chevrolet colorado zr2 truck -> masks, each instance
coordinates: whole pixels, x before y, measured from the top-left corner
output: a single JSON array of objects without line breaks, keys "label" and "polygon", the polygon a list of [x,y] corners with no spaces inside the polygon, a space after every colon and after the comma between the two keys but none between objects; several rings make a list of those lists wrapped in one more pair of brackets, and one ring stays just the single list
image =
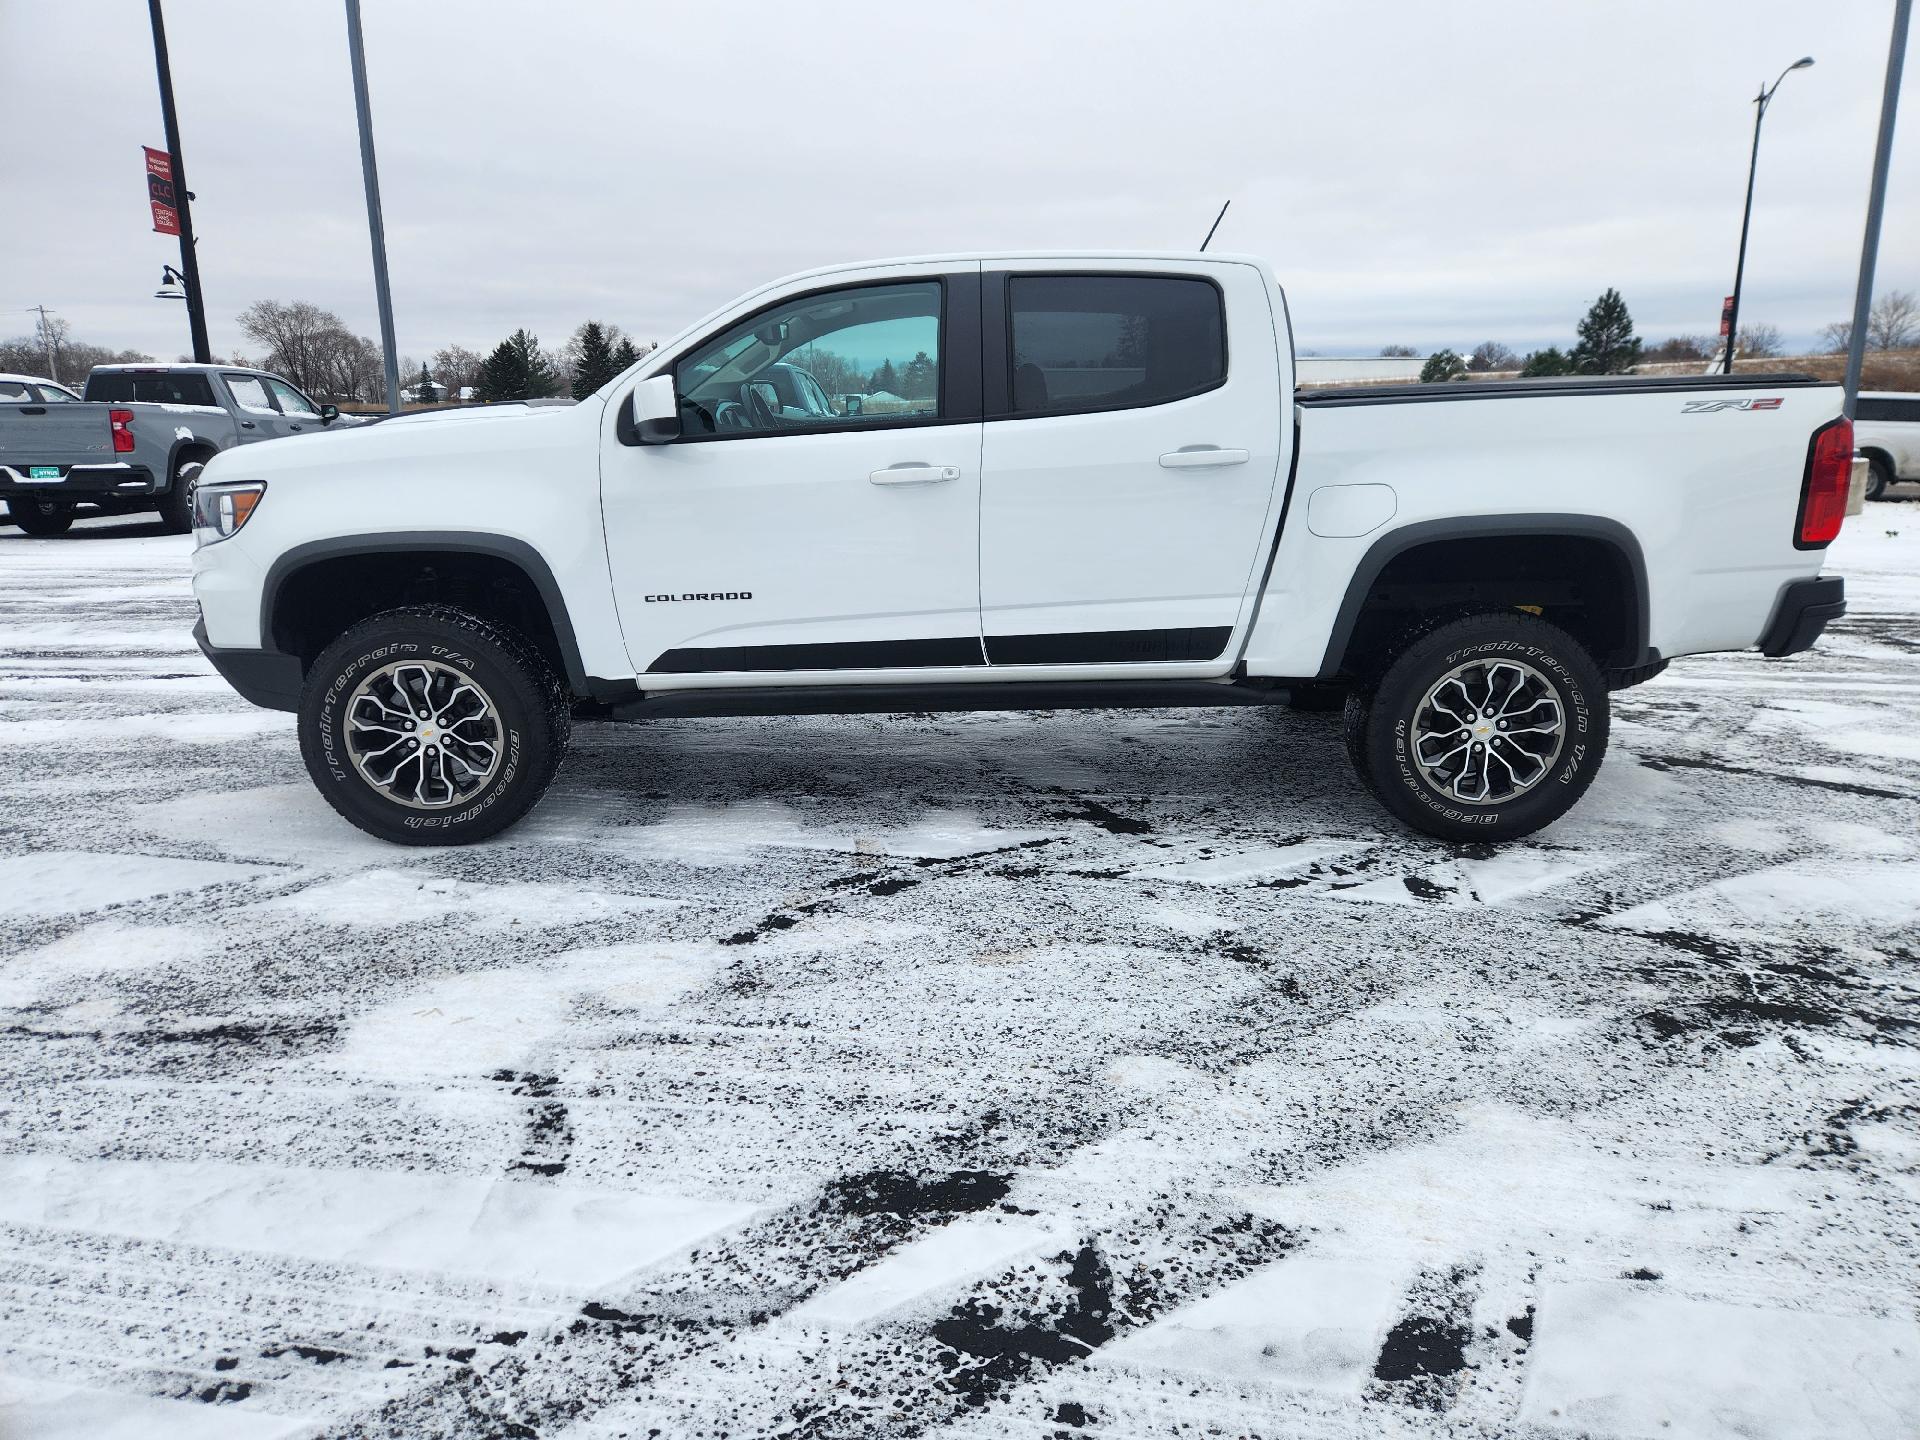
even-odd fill
[{"label": "chevrolet colorado zr2 truck", "polygon": [[293,385],[275,375],[242,367],[185,364],[118,364],[93,367],[80,404],[67,391],[57,398],[42,389],[38,397],[11,395],[0,385],[0,493],[14,522],[30,536],[54,536],[72,527],[78,503],[90,503],[106,514],[156,510],[165,529],[183,535],[191,529],[193,492],[205,463],[222,450],[262,440],[317,431],[340,418],[335,406],[315,404]]},{"label": "chevrolet colorado zr2 truck", "polygon": [[253,703],[294,712],[310,776],[344,818],[407,845],[467,843],[499,832],[534,806],[562,761],[572,719],[1077,707],[1261,705],[1345,692],[1346,741],[1360,778],[1402,822],[1451,841],[1525,836],[1563,815],[1592,781],[1607,746],[1610,691],[1648,678],[1675,655],[1756,648],[1772,657],[1807,649],[1844,606],[1842,581],[1818,573],[1844,515],[1853,445],[1839,387],[1796,375],[1543,381],[1296,392],[1286,299],[1264,264],[1215,254],[964,255],[823,269],[770,284],[695,324],[577,406],[505,405],[226,452],[208,462],[195,497],[197,639],[214,666]]}]

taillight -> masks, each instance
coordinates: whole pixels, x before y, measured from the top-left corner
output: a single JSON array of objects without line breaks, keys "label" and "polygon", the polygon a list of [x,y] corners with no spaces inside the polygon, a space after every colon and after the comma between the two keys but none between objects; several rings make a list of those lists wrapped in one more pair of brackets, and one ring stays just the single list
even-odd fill
[{"label": "taillight", "polygon": [[133,451],[135,447],[135,439],[130,430],[134,417],[134,411],[123,409],[110,409],[109,415],[114,451],[119,454]]},{"label": "taillight", "polygon": [[1844,520],[1849,492],[1854,445],[1852,421],[1842,416],[1815,431],[1809,447],[1795,539],[1796,549],[1824,548],[1839,535]]}]

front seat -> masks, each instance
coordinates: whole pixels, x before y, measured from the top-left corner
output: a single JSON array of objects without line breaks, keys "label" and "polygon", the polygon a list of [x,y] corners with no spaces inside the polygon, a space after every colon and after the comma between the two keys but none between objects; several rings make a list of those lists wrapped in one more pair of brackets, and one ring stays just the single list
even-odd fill
[{"label": "front seat", "polygon": [[1043,371],[1036,364],[1027,363],[1017,366],[1013,376],[1013,409],[1017,412],[1036,412],[1046,410],[1049,400],[1047,382]]}]

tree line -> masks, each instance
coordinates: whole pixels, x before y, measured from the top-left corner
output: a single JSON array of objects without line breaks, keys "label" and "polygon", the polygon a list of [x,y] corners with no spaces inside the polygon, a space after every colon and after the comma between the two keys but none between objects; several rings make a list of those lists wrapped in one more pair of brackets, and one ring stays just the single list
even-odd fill
[{"label": "tree line", "polygon": [[[536,337],[521,327],[486,356],[452,344],[425,358],[400,356],[401,384],[422,399],[458,398],[465,390],[482,400],[516,400],[566,394],[582,399],[638,361],[652,345],[639,345],[617,325],[588,320],[558,349],[543,348]],[[240,351],[213,357],[216,363],[279,373],[309,395],[343,402],[377,402],[385,398],[384,358],[380,347],[368,337],[355,334],[337,315],[309,302],[263,300],[247,307],[235,319],[257,352],[257,360]],[[50,315],[30,334],[0,341],[0,372],[48,375],[77,387],[94,365],[156,362],[156,357],[137,350],[111,348],[75,340],[66,321]]]},{"label": "tree line", "polygon": [[[421,398],[457,398],[468,389],[481,401],[511,401],[567,394],[583,399],[633,364],[653,346],[639,346],[617,325],[590,319],[557,349],[547,349],[522,326],[484,356],[456,344],[437,350],[428,358],[400,357],[401,382]],[[1711,361],[1723,353],[1724,340],[1707,335],[1678,335],[1649,347],[1636,335],[1628,307],[1618,291],[1609,287],[1590,307],[1569,350],[1551,346],[1521,356],[1498,341],[1486,341],[1464,356],[1450,348],[1436,351],[1422,364],[1421,381],[1431,384],[1489,372],[1518,371],[1523,377],[1623,373],[1640,363]],[[380,348],[368,337],[355,335],[335,314],[309,303],[265,300],[248,307],[237,317],[241,329],[262,352],[258,367],[281,374],[307,393],[338,401],[375,402],[384,397],[384,365]],[[66,321],[50,314],[29,334],[0,341],[0,372],[49,375],[76,386],[96,364],[153,363],[151,355],[74,340]],[[810,348],[797,358],[830,394],[889,392],[911,400],[930,397],[937,384],[937,366],[924,352],[898,368],[890,361],[870,372],[833,353]],[[1894,290],[1881,295],[1868,314],[1867,349],[1886,352],[1920,345],[1920,301],[1913,292]],[[1764,358],[1782,354],[1781,332],[1774,325],[1742,325],[1735,344],[1741,357]],[[1823,328],[1822,339],[1834,352],[1848,349],[1852,322],[1839,320]],[[1412,346],[1384,346],[1381,356],[1413,357]],[[249,367],[255,363],[237,351],[218,362]]]},{"label": "tree line", "polygon": [[[1608,288],[1592,305],[1577,327],[1577,340],[1566,352],[1552,345],[1521,357],[1501,343],[1487,340],[1466,356],[1446,347],[1428,356],[1420,372],[1422,384],[1461,380],[1474,373],[1517,371],[1523,377],[1624,374],[1638,364],[1708,362],[1723,356],[1725,339],[1703,335],[1674,335],[1657,346],[1647,346],[1636,334],[1627,304],[1616,289]],[[1920,344],[1920,301],[1909,291],[1889,291],[1878,299],[1869,312],[1866,349],[1877,351],[1897,350]],[[1736,355],[1745,358],[1769,358],[1783,354],[1782,332],[1770,323],[1742,325],[1736,335]],[[1821,337],[1833,352],[1848,349],[1852,331],[1850,320],[1826,325]],[[1394,344],[1381,349],[1382,357],[1411,357],[1419,353],[1409,346]]]}]

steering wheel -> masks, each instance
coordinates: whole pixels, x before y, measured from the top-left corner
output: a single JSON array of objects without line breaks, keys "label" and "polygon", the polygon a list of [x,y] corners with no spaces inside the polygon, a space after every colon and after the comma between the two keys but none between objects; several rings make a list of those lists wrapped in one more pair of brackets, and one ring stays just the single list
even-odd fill
[{"label": "steering wheel", "polygon": [[718,402],[713,413],[717,430],[727,432],[742,431],[750,428],[745,411],[739,402],[730,400]]},{"label": "steering wheel", "polygon": [[741,402],[746,411],[747,429],[773,429],[779,426],[779,417],[767,398],[767,387],[755,382],[747,382],[740,387]]}]

